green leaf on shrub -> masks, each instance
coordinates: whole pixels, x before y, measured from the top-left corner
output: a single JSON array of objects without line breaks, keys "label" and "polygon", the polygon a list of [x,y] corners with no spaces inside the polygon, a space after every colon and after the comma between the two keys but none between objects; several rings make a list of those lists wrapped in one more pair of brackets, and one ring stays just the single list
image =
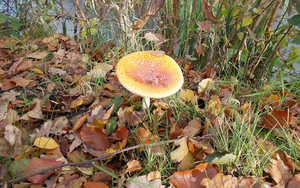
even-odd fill
[{"label": "green leaf on shrub", "polygon": [[300,15],[295,15],[291,17],[288,21],[289,23],[295,26],[300,26]]},{"label": "green leaf on shrub", "polygon": [[4,15],[0,13],[0,24],[1,24],[5,23],[7,16]]},{"label": "green leaf on shrub", "polygon": [[300,13],[300,0],[298,0],[296,7],[296,10],[299,15]]},{"label": "green leaf on shrub", "polygon": [[298,44],[299,46],[300,42],[300,33],[299,33],[296,38],[294,38],[291,42],[295,44]]},{"label": "green leaf on shrub", "polygon": [[244,36],[243,32],[239,32],[237,35],[240,40],[242,40]]},{"label": "green leaf on shrub", "polygon": [[245,17],[242,22],[242,27],[244,27],[249,26],[252,22],[253,19],[250,17]]}]

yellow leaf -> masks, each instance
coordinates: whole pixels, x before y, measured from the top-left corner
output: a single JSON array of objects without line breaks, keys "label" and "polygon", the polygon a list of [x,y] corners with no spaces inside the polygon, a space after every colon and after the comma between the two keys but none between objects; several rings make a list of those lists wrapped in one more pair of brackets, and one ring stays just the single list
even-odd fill
[{"label": "yellow leaf", "polygon": [[42,75],[44,74],[42,71],[36,68],[29,69],[31,70],[31,71],[39,74]]},{"label": "yellow leaf", "polygon": [[71,105],[70,103],[70,108],[75,108],[83,104],[83,98],[77,98],[76,100],[72,101]]},{"label": "yellow leaf", "polygon": [[249,26],[252,22],[253,19],[249,17],[245,17],[242,22],[242,27],[244,27]]},{"label": "yellow leaf", "polygon": [[194,96],[194,92],[192,90],[188,89],[186,90],[182,90],[180,93],[180,98],[184,100],[185,101],[191,101],[192,100]]},{"label": "yellow leaf", "polygon": [[205,79],[204,79],[199,83],[198,88],[198,92],[200,93],[204,92],[207,88],[213,81],[213,79],[209,78]]},{"label": "yellow leaf", "polygon": [[54,149],[60,146],[51,138],[41,137],[40,137],[35,140],[33,145],[40,148],[47,149]]}]

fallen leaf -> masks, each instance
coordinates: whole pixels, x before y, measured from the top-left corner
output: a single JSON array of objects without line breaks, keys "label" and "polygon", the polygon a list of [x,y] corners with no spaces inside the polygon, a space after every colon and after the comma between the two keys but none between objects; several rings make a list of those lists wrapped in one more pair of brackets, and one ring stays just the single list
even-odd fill
[{"label": "fallen leaf", "polygon": [[155,140],[159,139],[158,138],[155,134],[154,137],[151,132],[145,129],[146,128],[139,127],[135,133],[135,140],[137,144],[148,144]]},{"label": "fallen leaf", "polygon": [[288,124],[289,124],[293,115],[293,113],[289,113],[288,111],[282,110],[272,110],[264,119],[264,120],[261,125],[262,127],[269,128],[274,128],[272,127],[279,128],[283,127]]},{"label": "fallen leaf", "polygon": [[33,109],[22,116],[21,115],[20,119],[25,120],[30,120],[30,118],[37,119],[44,119],[44,117],[42,111],[42,101],[37,98],[33,99],[33,100],[35,103],[35,105]]},{"label": "fallen leaf", "polygon": [[35,140],[33,145],[40,148],[45,149],[54,149],[60,146],[51,138],[41,137],[40,137]]},{"label": "fallen leaf", "polygon": [[14,102],[16,100],[16,96],[18,96],[22,93],[18,92],[13,91],[15,90],[10,90],[9,92],[5,92],[3,93],[1,98],[4,100],[9,100],[7,101]]},{"label": "fallen leaf", "polygon": [[5,119],[6,119],[8,110],[7,107],[8,104],[6,100],[2,99],[0,99],[0,121],[1,121]]},{"label": "fallen leaf", "polygon": [[126,174],[128,172],[131,173],[137,172],[142,170],[142,168],[139,162],[140,161],[134,160],[131,161],[127,163],[127,167],[125,171]]},{"label": "fallen leaf", "polygon": [[212,179],[206,178],[205,178],[201,181],[201,185],[211,188],[232,188],[237,187],[238,183],[238,181],[236,177],[233,177],[230,175],[225,176],[225,175],[221,173],[217,173]]},{"label": "fallen leaf", "polygon": [[207,79],[204,79],[199,83],[198,88],[198,93],[202,93],[205,92],[208,87],[214,80],[210,78],[205,78]]},{"label": "fallen leaf", "polygon": [[287,188],[295,188],[299,186],[300,182],[300,174],[295,174],[293,177],[288,183],[286,187]]},{"label": "fallen leaf", "polygon": [[181,90],[180,93],[180,98],[184,100],[185,101],[191,101],[192,100],[194,96],[194,92],[192,90],[188,89],[186,90]]},{"label": "fallen leaf", "polygon": [[27,55],[28,58],[41,59],[45,58],[48,54],[48,52],[47,51],[39,52],[37,51],[33,53]]},{"label": "fallen leaf", "polygon": [[264,171],[271,176],[274,181],[279,185],[283,187],[285,186],[287,182],[291,179],[291,172],[288,167],[284,165],[283,161],[280,159],[279,155],[277,155],[277,159],[270,159],[270,163],[271,162],[268,166],[265,167]]},{"label": "fallen leaf", "polygon": [[140,176],[133,178],[132,179],[132,180],[127,183],[126,186],[128,188],[147,188],[152,187],[159,188],[163,188],[166,186],[163,186],[161,181],[162,180],[158,179],[151,181],[147,181],[146,176],[145,174],[144,176]]},{"label": "fallen leaf", "polygon": [[200,118],[196,118],[192,120],[188,123],[188,126],[184,127],[182,131],[183,135],[188,137],[192,137],[196,135],[197,133],[198,135],[198,133],[202,127],[201,123],[201,119]]},{"label": "fallen leaf", "polygon": [[[62,164],[62,162],[60,161],[55,161],[48,159],[39,158],[33,157],[25,169],[22,174],[23,176],[27,175],[40,171],[44,169]],[[55,172],[51,172],[53,173],[48,173],[40,175],[35,175],[27,178],[28,181],[32,183],[37,184],[43,183],[44,180],[52,174]],[[56,170],[61,170],[61,168],[57,168]]]},{"label": "fallen leaf", "polygon": [[205,186],[201,185],[201,181],[204,179],[209,178],[211,179],[212,178],[218,173],[216,169],[211,165],[206,163],[204,163],[195,167],[194,169],[181,172],[175,172],[171,178],[170,179],[171,183],[175,185],[178,188],[185,188],[190,187],[205,188]]},{"label": "fallen leaf", "polygon": [[86,114],[77,118],[75,123],[73,127],[73,132],[76,132],[85,122],[89,116],[90,115]]},{"label": "fallen leaf", "polygon": [[110,187],[105,184],[101,182],[85,182],[84,184],[83,182],[83,187],[86,188],[108,188]]},{"label": "fallen leaf", "polygon": [[81,138],[86,144],[90,146],[94,149],[98,151],[103,151],[107,150],[110,146],[110,142],[104,129],[102,128],[97,127],[93,126],[87,127],[89,126],[86,126],[82,127],[80,132]]},{"label": "fallen leaf", "polygon": [[179,146],[176,150],[172,151],[170,155],[171,155],[171,159],[173,163],[176,163],[181,161],[188,153],[189,152],[187,144],[187,137],[182,137],[182,138],[174,142],[175,145],[179,145]]},{"label": "fallen leaf", "polygon": [[159,171],[153,171],[149,173],[146,177],[146,179],[148,182],[156,179],[160,179],[161,177],[161,175]]}]

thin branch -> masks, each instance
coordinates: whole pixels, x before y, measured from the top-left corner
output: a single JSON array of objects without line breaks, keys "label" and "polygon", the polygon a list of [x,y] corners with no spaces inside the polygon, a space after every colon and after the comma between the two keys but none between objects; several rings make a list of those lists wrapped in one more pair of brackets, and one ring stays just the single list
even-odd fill
[{"label": "thin branch", "polygon": [[[142,147],[149,146],[156,146],[158,145],[171,143],[176,141],[180,139],[181,138],[176,138],[178,139],[175,139],[159,142],[147,144],[141,144],[123,149],[120,149],[115,152],[99,157],[90,160],[79,162],[63,164],[44,169],[37,172],[14,179],[4,182],[0,183],[0,185],[2,185],[6,183],[16,183],[26,178],[31,177],[37,175],[45,174],[49,173],[53,173],[54,170],[58,168],[69,166],[76,166],[86,164],[90,164],[96,161],[107,158],[108,157],[131,150]],[[207,135],[203,137],[200,137],[200,139],[204,139],[209,137],[211,135]],[[51,171],[53,172],[48,172]]]}]

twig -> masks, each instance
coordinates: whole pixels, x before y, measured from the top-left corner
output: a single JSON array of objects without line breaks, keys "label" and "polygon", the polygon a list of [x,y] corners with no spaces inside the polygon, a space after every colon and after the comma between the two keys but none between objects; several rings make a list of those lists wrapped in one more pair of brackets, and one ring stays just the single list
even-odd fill
[{"label": "twig", "polygon": [[[0,185],[2,185],[6,183],[16,183],[26,178],[31,177],[37,175],[45,174],[49,173],[49,171],[53,171],[58,168],[69,166],[76,166],[85,164],[89,164],[102,159],[118,154],[124,152],[135,149],[141,147],[150,146],[154,146],[158,145],[171,143],[176,141],[180,139],[181,138],[176,138],[178,139],[173,139],[171,140],[153,143],[147,144],[141,144],[123,149],[120,149],[115,152],[99,157],[90,160],[79,162],[63,164],[44,169],[37,172],[14,179],[4,182],[0,183]],[[200,137],[201,138],[206,138],[210,135],[206,135],[208,136]],[[50,172],[52,173],[54,172]]]}]

